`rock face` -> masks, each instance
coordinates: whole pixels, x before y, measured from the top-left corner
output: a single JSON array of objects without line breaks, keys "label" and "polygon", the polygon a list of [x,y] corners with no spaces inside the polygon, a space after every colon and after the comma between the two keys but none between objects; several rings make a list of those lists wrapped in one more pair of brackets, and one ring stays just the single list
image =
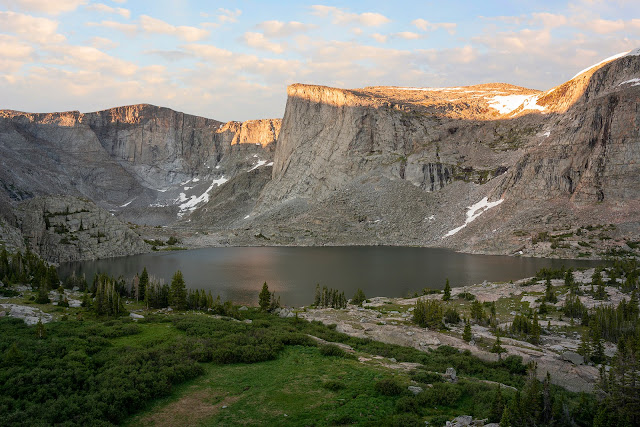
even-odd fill
[{"label": "rock face", "polygon": [[[288,88],[289,96],[274,160],[272,179],[261,193],[256,211],[270,241],[312,244],[405,244],[448,247],[471,252],[577,256],[583,249],[577,240],[559,244],[553,235],[537,240],[538,234],[564,228],[566,234],[574,234],[581,225],[612,224],[613,248],[629,249],[624,242],[638,237],[640,194],[638,187],[640,144],[637,111],[640,95],[640,51],[587,70],[561,86],[542,92],[506,85],[483,85],[460,88],[369,88],[349,90],[295,84]],[[599,256],[599,252],[588,251],[587,256]]]},{"label": "rock face", "polygon": [[85,259],[95,259],[135,254],[148,251],[149,247],[137,234],[104,210],[87,200],[83,200],[70,196],[50,196],[31,199],[17,205],[18,226],[29,246],[47,261],[61,262]]},{"label": "rock face", "polygon": [[0,110],[0,223],[4,245],[20,247],[18,219],[27,215],[14,213],[16,202],[56,194],[87,198],[122,220],[179,231],[185,245],[399,245],[440,246],[471,252],[567,257],[604,257],[608,251],[634,251],[640,236],[640,145],[638,109],[640,98],[640,50],[588,69],[566,83],[544,92],[503,84],[442,88],[373,87],[349,90],[298,84],[290,85],[284,119],[224,123],[149,105],[137,105],[84,114],[77,112],[38,114]]}]

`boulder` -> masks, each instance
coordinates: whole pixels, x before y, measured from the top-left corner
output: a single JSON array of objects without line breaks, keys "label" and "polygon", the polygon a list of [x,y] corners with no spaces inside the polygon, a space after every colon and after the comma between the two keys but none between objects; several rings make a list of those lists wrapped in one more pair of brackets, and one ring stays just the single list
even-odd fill
[{"label": "boulder", "polygon": [[239,308],[239,311],[246,311],[249,309],[245,306],[243,306]]},{"label": "boulder", "polygon": [[580,365],[584,363],[584,359],[583,356],[575,352],[571,351],[565,351],[562,355],[562,360],[568,361],[576,365]]},{"label": "boulder", "polygon": [[453,367],[449,367],[448,369],[447,367],[445,374],[444,373],[444,378],[448,381],[452,382],[453,383],[457,382],[457,378],[455,369]]},{"label": "boulder", "polygon": [[131,312],[133,313],[130,313],[130,317],[134,320],[144,319],[144,316],[136,313]]},{"label": "boulder", "polygon": [[408,386],[408,390],[414,394],[415,396],[423,391],[422,387],[416,386]]}]

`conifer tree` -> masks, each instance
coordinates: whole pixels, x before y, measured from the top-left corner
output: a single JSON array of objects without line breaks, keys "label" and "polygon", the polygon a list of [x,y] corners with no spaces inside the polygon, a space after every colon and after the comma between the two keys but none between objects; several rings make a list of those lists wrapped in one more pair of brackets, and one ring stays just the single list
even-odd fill
[{"label": "conifer tree", "polygon": [[183,276],[181,271],[177,270],[174,275],[172,279],[170,291],[170,300],[169,302],[171,306],[177,309],[185,310],[187,306],[186,293],[186,288]]},{"label": "conifer tree", "polygon": [[463,333],[463,340],[467,342],[470,342],[472,339],[472,334],[471,325],[468,319],[465,321],[465,325]]},{"label": "conifer tree", "polygon": [[451,287],[449,281],[449,280],[447,277],[443,293],[442,301],[449,301],[451,298]]},{"label": "conifer tree", "polygon": [[145,300],[147,288],[149,284],[149,276],[146,267],[144,267],[139,279],[139,299],[141,300]]},{"label": "conifer tree", "polygon": [[489,423],[496,423],[500,422],[505,408],[504,399],[501,391],[501,387],[499,384],[493,397],[490,411],[489,416]]},{"label": "conifer tree", "polygon": [[266,282],[264,282],[262,289],[259,295],[259,305],[262,311],[268,311],[269,308],[271,303],[271,294],[269,291],[268,286]]}]

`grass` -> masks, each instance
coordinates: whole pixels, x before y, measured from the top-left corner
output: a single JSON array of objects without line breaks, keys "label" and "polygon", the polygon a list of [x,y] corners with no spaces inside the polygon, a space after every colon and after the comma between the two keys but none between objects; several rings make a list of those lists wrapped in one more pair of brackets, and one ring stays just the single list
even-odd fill
[{"label": "grass", "polygon": [[[322,356],[317,348],[293,346],[286,348],[276,360],[248,365],[244,364],[222,365],[207,364],[204,375],[177,390],[171,399],[162,399],[126,424],[133,426],[145,425],[153,421],[155,415],[174,403],[190,395],[209,396],[206,401],[211,408],[217,404],[222,401],[229,403],[214,409],[198,420],[200,425],[327,425],[348,421],[361,424],[390,417],[394,412],[395,398],[378,396],[372,384],[390,374],[385,369],[360,363],[356,360]],[[342,383],[345,387],[331,392],[324,385],[330,382]],[[180,425],[180,419],[167,419],[170,425]],[[408,375],[398,373],[402,380],[408,383]],[[200,404],[200,412],[208,412],[203,408]]]}]

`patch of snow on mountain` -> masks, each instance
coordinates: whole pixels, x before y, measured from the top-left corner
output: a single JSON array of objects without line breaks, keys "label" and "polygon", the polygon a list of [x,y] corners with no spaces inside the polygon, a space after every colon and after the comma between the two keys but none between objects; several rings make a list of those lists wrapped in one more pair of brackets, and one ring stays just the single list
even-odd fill
[{"label": "patch of snow on mountain", "polygon": [[208,189],[204,193],[199,196],[192,195],[188,199],[185,193],[180,193],[179,197],[177,200],[178,202],[182,202],[179,206],[180,211],[177,216],[181,217],[188,211],[193,211],[199,204],[209,202],[209,192],[216,186],[221,186],[229,180],[223,176],[220,178],[212,181],[212,183]]},{"label": "patch of snow on mountain", "polygon": [[488,198],[486,197],[480,201],[473,205],[468,207],[467,210],[465,223],[461,226],[451,230],[443,237],[443,239],[447,237],[451,236],[455,234],[459,231],[464,228],[470,223],[476,219],[483,213],[489,209],[498,205],[502,203],[504,199],[501,199],[494,202],[488,202]]},{"label": "patch of snow on mountain", "polygon": [[621,86],[625,84],[630,84],[631,86],[635,86],[640,85],[640,78],[634,78],[620,83],[618,86]]},{"label": "patch of snow on mountain", "polygon": [[536,110],[543,111],[545,108],[536,104],[540,95],[509,95],[503,96],[499,95],[491,98],[486,98],[489,100],[488,105],[492,108],[496,109],[500,114],[508,114],[522,106],[524,110]]},{"label": "patch of snow on mountain", "polygon": [[266,164],[267,163],[266,160],[258,160],[257,164],[252,167],[252,168],[247,171],[250,172]]},{"label": "patch of snow on mountain", "polygon": [[625,56],[630,55],[640,55],[640,53],[631,53],[639,50],[637,48],[636,50],[627,52],[623,52],[612,56],[603,60],[596,64],[590,66],[584,69],[579,72],[574,76],[573,76],[571,80],[588,71],[595,67],[599,66],[605,63]]}]

